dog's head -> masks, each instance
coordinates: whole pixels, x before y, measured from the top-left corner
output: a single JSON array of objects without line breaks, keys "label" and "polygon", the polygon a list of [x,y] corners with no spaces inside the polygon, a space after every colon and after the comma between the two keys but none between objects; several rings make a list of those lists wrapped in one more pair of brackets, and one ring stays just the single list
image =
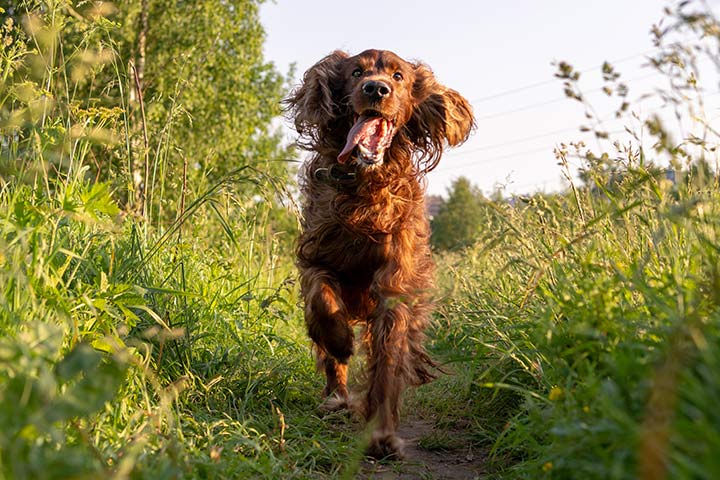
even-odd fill
[{"label": "dog's head", "polygon": [[[286,101],[301,137],[300,145],[321,154],[336,156],[338,163],[354,162],[361,167],[376,167],[393,158],[416,158],[420,172],[432,170],[437,164],[446,145],[455,146],[465,141],[474,127],[474,119],[471,106],[459,93],[438,83],[430,69],[424,64],[407,62],[392,52],[380,50],[367,50],[353,57],[342,51],[335,51],[313,66],[305,73],[302,84]],[[400,149],[408,155],[387,155],[394,149]]]}]

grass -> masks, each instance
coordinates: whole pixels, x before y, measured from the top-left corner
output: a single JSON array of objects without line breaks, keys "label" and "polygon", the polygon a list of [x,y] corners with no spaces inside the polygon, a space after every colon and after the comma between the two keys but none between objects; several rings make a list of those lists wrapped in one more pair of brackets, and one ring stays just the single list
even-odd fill
[{"label": "grass", "polygon": [[[718,467],[713,460],[701,465],[697,459],[710,445],[688,439],[713,438],[717,423],[702,421],[690,426],[689,414],[703,416],[705,393],[692,400],[684,394],[688,384],[698,383],[697,372],[717,369],[713,362],[718,324],[716,287],[717,193],[695,193],[691,202],[677,204],[671,189],[657,190],[655,179],[647,176],[644,184],[631,184],[632,192],[615,204],[593,205],[596,215],[586,226],[556,220],[567,218],[570,199],[542,200],[542,211],[535,205],[502,212],[513,228],[499,243],[496,235],[477,245],[474,254],[451,263],[457,285],[447,316],[460,325],[451,341],[453,350],[475,358],[472,388],[483,392],[468,396],[481,399],[470,405],[481,439],[492,442],[491,459],[499,470],[518,477],[547,475],[556,478],[633,478],[647,468],[667,469],[670,478],[692,478],[689,466],[704,475]],[[712,391],[719,380],[705,376],[703,390]],[[699,204],[704,205],[702,220],[696,216]],[[682,444],[684,454],[674,449]]]},{"label": "grass", "polygon": [[[2,53],[3,70],[2,124],[0,200],[0,478],[351,478],[361,469],[363,433],[360,426],[341,414],[323,418],[316,412],[323,380],[316,374],[301,316],[291,250],[293,230],[272,201],[285,193],[272,178],[254,167],[241,166],[213,184],[180,175],[172,180],[178,191],[147,192],[163,203],[151,206],[152,220],[138,216],[122,186],[128,185],[130,133],[123,127],[130,111],[106,111],[92,120],[68,106],[77,100],[54,79],[70,65],[57,63],[51,73],[19,75],[23,46],[16,43]],[[657,141],[582,156],[587,181],[564,193],[485,203],[487,225],[472,246],[459,253],[437,253],[441,273],[438,309],[427,346],[451,374],[407,394],[404,415],[432,421],[436,430],[420,439],[420,448],[441,453],[470,447],[486,456],[485,472],[496,478],[711,478],[720,476],[720,419],[715,404],[720,393],[720,201],[716,173],[705,167],[718,137],[709,129],[703,142],[671,144],[654,118],[645,127]],[[157,132],[157,158],[173,159],[170,122]],[[649,160],[666,156],[675,162],[678,181],[672,184]],[[112,152],[111,177],[99,182],[95,163]],[[79,117],[89,124],[83,134],[73,127]],[[572,73],[564,63],[564,76],[574,90]],[[562,164],[570,157],[567,149],[557,152]]]}]

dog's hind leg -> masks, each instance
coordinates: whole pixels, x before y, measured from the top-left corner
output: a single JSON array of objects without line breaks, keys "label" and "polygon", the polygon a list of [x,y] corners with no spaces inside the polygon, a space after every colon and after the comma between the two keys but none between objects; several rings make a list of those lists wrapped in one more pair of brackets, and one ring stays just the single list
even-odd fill
[{"label": "dog's hind leg", "polygon": [[399,422],[402,392],[407,385],[418,385],[430,381],[434,375],[429,369],[435,365],[422,347],[424,329],[428,322],[431,309],[427,291],[432,281],[430,275],[432,265],[428,262],[429,252],[425,255],[423,249],[406,249],[418,253],[418,258],[399,255],[388,255],[397,260],[389,263],[376,273],[370,292],[376,300],[376,309],[369,315],[368,368],[368,384],[366,402],[366,417],[374,425],[368,452],[371,456],[401,458],[403,454],[403,442],[396,434]]},{"label": "dog's hind leg", "polygon": [[380,308],[370,319],[371,338],[369,347],[368,370],[368,387],[366,401],[366,416],[373,430],[367,453],[375,458],[394,457],[403,458],[403,440],[396,436],[399,419],[402,392],[406,384],[407,376],[406,368],[410,353],[407,336],[407,329],[410,312],[406,305],[399,301],[390,308]]}]

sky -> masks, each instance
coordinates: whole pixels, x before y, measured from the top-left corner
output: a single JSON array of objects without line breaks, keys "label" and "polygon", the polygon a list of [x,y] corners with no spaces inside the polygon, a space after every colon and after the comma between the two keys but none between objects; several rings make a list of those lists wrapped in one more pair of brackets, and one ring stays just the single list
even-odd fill
[{"label": "sky", "polygon": [[[446,194],[454,179],[465,175],[487,195],[500,187],[505,195],[557,190],[563,187],[562,172],[552,151],[559,143],[583,139],[589,144],[598,142],[579,132],[579,125],[586,123],[583,106],[564,97],[561,81],[554,78],[554,62],[567,61],[582,72],[580,85],[602,119],[610,118],[615,105],[600,90],[602,83],[600,67],[604,61],[611,61],[631,90],[629,98],[634,101],[660,81],[660,76],[647,66],[647,56],[655,51],[650,30],[663,16],[663,8],[671,2],[659,0],[509,0],[505,1],[411,0],[380,1],[277,0],[261,5],[261,20],[266,31],[265,57],[286,74],[295,65],[295,84],[302,77],[302,73],[331,51],[341,49],[353,54],[372,48],[391,50],[407,60],[421,60],[428,64],[442,83],[458,91],[472,103],[477,122],[477,130],[465,144],[446,153],[438,167],[428,177],[428,194]],[[638,102],[639,114],[651,113],[657,105]],[[623,123],[608,121],[604,126],[611,131],[623,131]],[[716,110],[720,103],[715,96],[709,107]],[[719,0],[710,0],[714,8]]]}]

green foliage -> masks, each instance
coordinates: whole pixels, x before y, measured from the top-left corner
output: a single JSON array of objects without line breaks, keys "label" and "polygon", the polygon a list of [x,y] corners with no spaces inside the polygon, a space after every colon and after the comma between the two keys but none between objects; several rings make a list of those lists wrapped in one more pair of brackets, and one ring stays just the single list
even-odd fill
[{"label": "green foliage", "polygon": [[[180,23],[191,43],[180,43],[177,22],[186,12],[175,4],[151,2],[148,35],[169,33],[161,52],[146,48],[145,101],[131,95],[133,83],[128,65],[135,52],[136,13],[119,11],[109,3],[31,2],[3,4],[0,116],[0,370],[0,476],[12,478],[163,478],[264,475],[270,478],[303,469],[304,451],[292,463],[277,460],[278,439],[274,432],[286,408],[307,412],[308,384],[315,382],[309,352],[297,323],[290,262],[284,261],[296,224],[290,211],[280,206],[289,170],[271,160],[282,150],[269,122],[278,111],[285,80],[261,58],[262,35],[255,2],[204,3]],[[205,47],[204,59],[182,48]],[[154,208],[133,209],[139,198]],[[140,1],[120,8],[140,9]],[[134,168],[143,157],[153,162]],[[138,184],[147,198],[135,196]],[[187,121],[194,114],[203,122]],[[140,172],[139,184],[130,176]],[[317,419],[299,419],[312,425]]]},{"label": "green foliage", "polygon": [[[71,176],[76,173],[75,154],[80,149],[94,178],[111,183],[125,209],[135,208],[148,220],[170,221],[183,192],[196,196],[244,164],[261,170],[281,186],[289,180],[288,152],[271,120],[281,115],[280,102],[287,89],[287,79],[261,57],[264,32],[259,22],[257,0],[207,1],[190,4],[165,1],[140,1],[94,4],[27,0],[0,4],[5,10],[4,21],[3,82],[9,94],[0,103],[2,133],[16,135],[12,151],[0,155],[0,171],[32,182],[46,174],[30,170],[38,166],[24,161],[38,153],[52,166],[51,175]],[[262,192],[249,182],[243,186],[249,195]]]},{"label": "green foliage", "polygon": [[[449,265],[454,296],[443,316],[454,319],[446,339],[459,351],[474,359],[473,387],[488,391],[485,395],[468,393],[481,439],[491,442],[495,467],[517,477],[550,476],[560,478],[632,478],[651,461],[667,467],[671,478],[711,478],[720,465],[707,453],[715,448],[715,432],[720,426],[708,400],[720,383],[710,372],[719,368],[715,355],[720,333],[720,304],[716,292],[720,210],[720,195],[689,192],[678,203],[669,184],[659,188],[655,178],[641,171],[627,174],[625,185],[611,203],[596,203],[588,190],[586,208],[596,213],[584,226],[578,216],[568,214],[576,200],[571,196],[533,200],[523,208],[500,207],[505,216],[476,247]],[[671,439],[669,446],[652,444],[664,435]]]},{"label": "green foliage", "polygon": [[[142,26],[142,1],[118,3],[118,12],[112,18],[122,19],[120,35],[114,37],[115,47],[124,62],[132,59],[138,71],[144,61],[142,84],[148,129],[151,140],[152,182],[158,182],[165,176],[177,175],[182,169],[182,160],[188,160],[191,174],[215,182],[239,165],[261,166],[263,171],[283,179],[287,177],[287,165],[279,161],[288,155],[280,146],[280,133],[272,133],[271,120],[281,114],[280,101],[286,92],[286,79],[276,71],[273,65],[264,61],[262,55],[264,32],[259,21],[258,2],[254,0],[210,0],[191,4],[160,0],[148,2],[145,58],[138,52]],[[136,86],[134,72],[129,71],[129,88]],[[165,186],[166,193],[180,188],[179,184]],[[134,114],[138,115],[138,98],[134,98]]]},{"label": "green foliage", "polygon": [[472,245],[487,220],[487,212],[483,205],[484,199],[481,192],[465,177],[459,177],[448,190],[448,198],[443,202],[437,215],[433,218],[431,223],[432,231],[431,242],[434,247],[441,250],[456,250]]},{"label": "green foliage", "polygon": [[[489,446],[491,466],[499,478],[715,478],[720,470],[717,454],[720,420],[712,403],[720,386],[717,346],[720,342],[720,306],[718,266],[720,247],[720,194],[717,189],[717,172],[704,161],[718,140],[716,131],[703,140],[692,138],[673,142],[663,123],[653,116],[643,127],[652,137],[635,145],[611,145],[609,152],[592,153],[581,143],[562,145],[556,152],[562,166],[573,153],[583,159],[583,185],[574,184],[566,194],[516,199],[516,207],[503,202],[491,204],[496,213],[474,247],[463,252],[463,257],[446,256],[442,270],[451,299],[442,311],[448,328],[442,340],[466,359],[473,386],[466,394],[479,441]],[[660,35],[659,70],[672,61],[672,75],[694,83],[672,82],[677,89],[662,94],[674,100],[681,115],[700,111],[686,88],[697,88],[696,72],[682,71],[681,65],[694,65],[696,61],[684,58],[719,42],[717,22],[704,12],[692,11],[693,2],[682,2],[673,18],[678,21]],[[571,65],[561,64],[558,76],[565,80],[565,90],[572,99],[586,103]],[[699,33],[698,45],[663,41],[692,25]],[[675,181],[651,161],[666,157],[675,168]],[[590,128],[604,139],[600,122]],[[607,81],[618,82],[618,76],[608,74]]]},{"label": "green foliage", "polygon": [[[286,81],[261,57],[262,32],[257,20],[257,1],[147,2],[147,28],[142,27],[143,1],[129,2],[4,2],[0,63],[0,476],[12,478],[350,478],[360,470],[362,435],[352,420],[336,415],[324,419],[315,414],[322,380],[315,372],[302,323],[290,251],[297,222],[289,210],[280,207],[288,172],[277,160],[284,154],[270,124]],[[421,438],[420,449],[487,452],[489,474],[509,478],[714,478],[720,474],[717,400],[720,390],[720,196],[710,155],[718,138],[711,128],[704,137],[675,140],[660,120],[646,120],[644,142],[593,153],[577,142],[557,148],[561,166],[574,153],[583,161],[583,182],[564,193],[516,199],[514,203],[484,200],[465,178],[455,183],[444,211],[433,223],[438,259],[445,294],[427,342],[436,357],[453,373],[408,394],[408,412],[434,422],[434,432]],[[656,31],[662,52],[651,63],[675,80],[663,98],[696,113],[688,93],[699,81],[681,65],[692,65],[695,52],[717,52],[718,24],[683,1],[666,31]],[[570,98],[585,103],[576,72],[567,63],[558,71]],[[602,73],[625,113],[627,89],[610,65]],[[139,101],[132,64],[140,68],[139,31],[147,35]],[[699,31],[696,49],[662,39]],[[676,183],[652,161],[669,157]],[[590,114],[588,129],[602,139],[607,135]]]},{"label": "green foliage", "polygon": [[103,354],[85,344],[78,344],[64,356],[60,357],[63,334],[62,329],[53,324],[27,322],[18,337],[5,339],[0,346],[0,364],[7,377],[0,390],[3,407],[0,411],[0,448],[3,453],[3,469],[14,478],[60,478],[74,475],[79,471],[97,475],[104,474],[102,462],[98,459],[88,441],[86,428],[78,419],[98,413],[113,396],[124,379],[125,360]]}]

